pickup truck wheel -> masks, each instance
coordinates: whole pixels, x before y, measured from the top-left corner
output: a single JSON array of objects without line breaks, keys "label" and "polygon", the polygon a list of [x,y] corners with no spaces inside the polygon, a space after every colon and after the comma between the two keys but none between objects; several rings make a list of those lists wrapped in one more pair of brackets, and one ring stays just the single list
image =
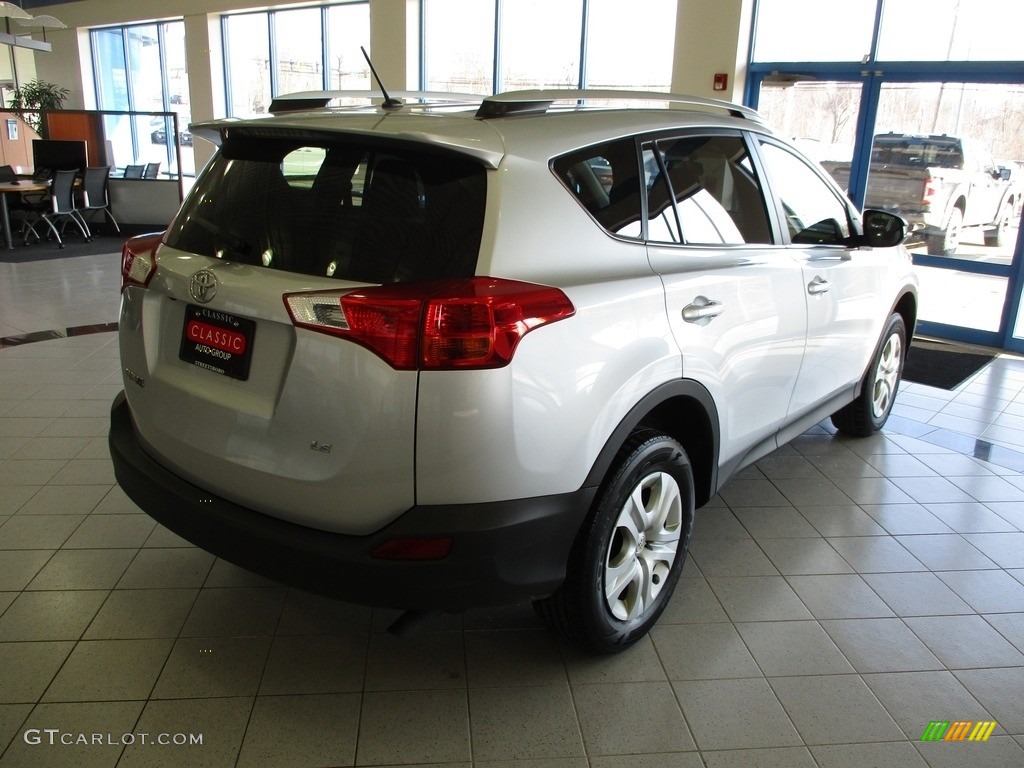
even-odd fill
[{"label": "pickup truck wheel", "polygon": [[928,237],[927,246],[928,255],[934,255],[950,257],[955,255],[960,240],[963,217],[962,213],[958,208],[954,208],[951,214],[945,231]]},{"label": "pickup truck wheel", "polygon": [[535,608],[546,624],[571,642],[598,653],[609,654],[623,651],[642,638],[657,621],[672,593],[682,570],[694,517],[694,487],[692,469],[685,450],[676,440],[651,429],[637,429],[620,449],[594,504],[592,511],[579,532],[568,561],[565,583],[551,596],[535,602]]},{"label": "pickup truck wheel", "polygon": [[898,390],[906,354],[906,328],[901,315],[893,313],[888,320],[878,349],[863,382],[860,395],[852,402],[831,416],[832,423],[839,431],[856,436],[870,436],[883,427],[891,411]]},{"label": "pickup truck wheel", "polygon": [[1008,200],[1001,209],[994,228],[984,232],[984,244],[988,247],[1001,247],[1013,244],[1009,242],[1008,233],[1012,223],[1013,215],[1013,207]]}]

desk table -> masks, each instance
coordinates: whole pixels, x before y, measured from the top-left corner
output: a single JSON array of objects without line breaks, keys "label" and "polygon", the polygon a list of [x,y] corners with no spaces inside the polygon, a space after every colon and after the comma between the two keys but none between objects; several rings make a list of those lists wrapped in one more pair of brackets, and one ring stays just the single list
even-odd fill
[{"label": "desk table", "polygon": [[38,181],[26,179],[17,183],[11,182],[0,182],[0,224],[3,228],[5,241],[7,249],[13,249],[13,241],[10,224],[7,194],[19,194],[48,191],[49,187],[48,181]]}]

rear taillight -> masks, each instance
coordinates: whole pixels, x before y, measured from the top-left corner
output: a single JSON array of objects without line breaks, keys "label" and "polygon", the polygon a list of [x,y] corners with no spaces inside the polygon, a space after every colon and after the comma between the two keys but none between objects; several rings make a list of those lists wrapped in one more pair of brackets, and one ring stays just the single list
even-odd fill
[{"label": "rear taillight", "polygon": [[574,315],[574,307],[562,291],[556,288],[517,281],[483,277],[468,279],[370,288],[351,292],[320,292],[288,294],[283,298],[293,323],[304,328],[345,338],[367,347],[398,370],[432,369],[440,370],[496,368],[506,365],[511,359],[520,340],[532,329]]},{"label": "rear taillight", "polygon": [[939,190],[939,185],[937,181],[931,177],[926,177],[924,183],[922,198],[922,202],[923,206],[928,207],[934,202]]},{"label": "rear taillight", "polygon": [[163,233],[135,236],[124,243],[122,250],[121,287],[122,291],[130,285],[147,286],[156,270],[156,250],[162,241]]}]

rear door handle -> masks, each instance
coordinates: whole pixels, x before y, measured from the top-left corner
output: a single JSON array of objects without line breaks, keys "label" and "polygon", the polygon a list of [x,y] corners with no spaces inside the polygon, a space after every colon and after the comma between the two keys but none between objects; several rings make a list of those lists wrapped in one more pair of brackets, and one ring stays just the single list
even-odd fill
[{"label": "rear door handle", "polygon": [[709,299],[704,296],[698,296],[690,304],[683,308],[682,313],[683,321],[700,325],[707,325],[711,320],[724,312],[725,308],[723,304],[717,301]]},{"label": "rear door handle", "polygon": [[830,290],[831,286],[831,282],[817,275],[807,286],[808,292],[812,295],[816,295],[824,293]]}]

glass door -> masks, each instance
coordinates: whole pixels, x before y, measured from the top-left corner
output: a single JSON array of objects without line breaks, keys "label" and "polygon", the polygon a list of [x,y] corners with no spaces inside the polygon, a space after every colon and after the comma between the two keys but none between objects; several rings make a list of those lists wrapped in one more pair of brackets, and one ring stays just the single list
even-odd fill
[{"label": "glass door", "polygon": [[881,83],[864,206],[891,209],[908,219],[914,231],[909,243],[922,283],[920,320],[944,329],[955,328],[981,332],[975,338],[1001,334],[1018,237],[1024,172],[1015,159],[1024,158],[1024,137],[1018,129],[1024,110],[1024,85],[937,82]]}]

